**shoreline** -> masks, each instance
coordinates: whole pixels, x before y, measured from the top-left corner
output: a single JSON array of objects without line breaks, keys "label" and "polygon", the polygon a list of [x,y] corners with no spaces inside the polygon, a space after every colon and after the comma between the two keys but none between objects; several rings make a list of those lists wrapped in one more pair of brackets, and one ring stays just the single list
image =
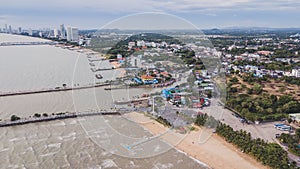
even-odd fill
[{"label": "shoreline", "polygon": [[[204,143],[200,143],[196,144],[199,140],[197,140],[201,134],[209,134],[206,129],[202,128],[196,127],[196,131],[191,131],[187,134],[186,134],[183,139],[180,138],[184,135],[172,131],[171,135],[165,136],[159,138],[169,144],[174,146],[175,149],[184,153],[190,157],[195,159],[204,164],[210,168],[230,169],[237,168],[248,168],[255,169],[253,168],[262,169],[268,169],[269,167],[263,165],[250,156],[241,152],[233,145],[227,142],[221,137],[215,134],[209,135],[209,137]],[[156,121],[148,117],[141,113],[133,112],[125,115],[129,118],[133,120],[152,134],[155,135],[159,134],[169,129]],[[174,144],[174,140],[178,139],[182,139],[179,142]]]}]

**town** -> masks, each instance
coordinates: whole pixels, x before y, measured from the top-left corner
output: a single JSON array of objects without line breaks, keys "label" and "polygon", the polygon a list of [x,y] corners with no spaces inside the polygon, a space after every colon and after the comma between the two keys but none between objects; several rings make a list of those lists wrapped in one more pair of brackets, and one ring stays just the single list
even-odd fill
[{"label": "town", "polygon": [[[190,129],[192,124],[204,125],[226,138],[221,132],[227,131],[231,128],[235,131],[244,130],[250,133],[253,139],[262,139],[269,143],[278,143],[288,154],[289,159],[294,162],[288,165],[299,165],[300,148],[299,144],[300,118],[300,61],[299,57],[300,47],[300,36],[297,30],[274,30],[245,32],[221,30],[203,30],[204,34],[199,34],[193,31],[186,32],[184,36],[175,32],[159,33],[140,33],[133,31],[118,31],[114,33],[107,31],[82,31],[72,27],[65,29],[63,23],[59,29],[36,31],[19,29],[14,32],[10,26],[0,30],[5,33],[14,33],[23,35],[40,37],[56,41],[59,45],[80,51],[84,49],[89,49],[101,54],[101,58],[96,54],[90,54],[87,58],[92,72],[97,73],[95,77],[100,81],[103,76],[100,71],[106,71],[97,67],[96,61],[108,60],[115,65],[107,70],[123,71],[123,75],[114,81],[105,81],[111,83],[109,88],[105,88],[107,92],[124,88],[135,89],[142,89],[146,91],[143,95],[138,95],[133,98],[115,101],[115,109],[129,112],[133,111],[146,112],[154,117],[163,124],[184,130]],[[211,118],[223,124],[221,125],[205,123]],[[105,43],[104,39],[115,41]]]}]

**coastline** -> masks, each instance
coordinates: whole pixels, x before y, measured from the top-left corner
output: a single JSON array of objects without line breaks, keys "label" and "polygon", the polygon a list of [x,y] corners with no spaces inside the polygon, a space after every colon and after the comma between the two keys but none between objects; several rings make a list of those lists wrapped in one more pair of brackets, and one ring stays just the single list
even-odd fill
[{"label": "coastline", "polygon": [[[228,143],[222,138],[215,134],[211,135],[204,143],[197,144],[199,136],[202,134],[209,134],[207,130],[197,127],[196,126],[196,130],[190,132],[186,135],[180,134],[173,131],[166,136],[159,137],[164,141],[171,145],[174,145],[174,148],[179,151],[184,153],[193,159],[197,160],[200,164],[204,163],[207,167],[211,168],[230,169],[248,168],[255,169],[253,168],[262,169],[268,169],[268,167],[263,165],[248,155],[245,154],[238,150],[235,146]],[[140,113],[133,112],[126,115],[126,117],[134,121],[139,124],[152,134],[155,135],[163,133],[169,129],[156,121]],[[174,140],[179,139],[180,141],[174,144]],[[182,136],[184,136],[182,140]]]}]

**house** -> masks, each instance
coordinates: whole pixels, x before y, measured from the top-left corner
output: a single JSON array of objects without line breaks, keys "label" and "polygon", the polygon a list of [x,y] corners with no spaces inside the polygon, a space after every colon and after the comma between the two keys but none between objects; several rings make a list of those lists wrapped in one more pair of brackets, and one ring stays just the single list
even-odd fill
[{"label": "house", "polygon": [[290,118],[293,120],[297,121],[299,124],[300,120],[300,113],[297,113],[293,114],[289,114]]},{"label": "house", "polygon": [[144,84],[154,84],[158,83],[158,80],[156,79],[152,76],[147,75],[143,75],[142,74],[141,79]]},{"label": "house", "polygon": [[300,77],[300,68],[299,67],[295,67],[297,68],[292,69],[292,74],[291,72],[292,76],[299,78],[297,77]]}]

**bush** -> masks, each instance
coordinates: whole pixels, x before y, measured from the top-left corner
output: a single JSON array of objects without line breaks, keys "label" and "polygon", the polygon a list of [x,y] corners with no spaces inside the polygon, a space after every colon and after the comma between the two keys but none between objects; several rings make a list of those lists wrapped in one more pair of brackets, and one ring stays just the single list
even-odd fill
[{"label": "bush", "polygon": [[40,117],[42,116],[38,113],[35,113],[34,116],[35,117],[39,118]]},{"label": "bush", "polygon": [[21,119],[21,118],[15,115],[12,115],[11,117],[11,121],[16,121]]}]

